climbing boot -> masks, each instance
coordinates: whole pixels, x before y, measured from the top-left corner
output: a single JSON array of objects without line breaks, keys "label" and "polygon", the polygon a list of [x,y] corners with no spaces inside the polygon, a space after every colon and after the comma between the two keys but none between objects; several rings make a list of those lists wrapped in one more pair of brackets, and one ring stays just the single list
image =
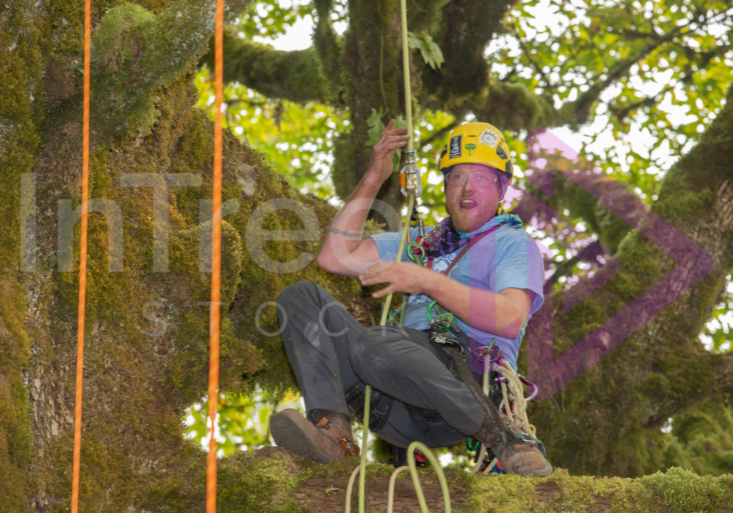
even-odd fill
[{"label": "climbing boot", "polygon": [[506,473],[527,476],[543,477],[551,474],[553,469],[540,450],[541,444],[537,439],[525,433],[517,422],[510,422],[507,417],[501,416],[506,427],[524,439],[518,439],[507,433],[489,418],[485,418],[482,424],[473,437],[492,449]]},{"label": "climbing boot", "polygon": [[350,424],[346,416],[330,410],[310,410],[309,415],[313,422],[308,421],[301,413],[293,409],[286,409],[273,415],[270,421],[270,428],[273,438],[278,446],[283,447],[300,456],[324,463],[333,460],[337,460],[359,455],[360,449],[354,442]]}]

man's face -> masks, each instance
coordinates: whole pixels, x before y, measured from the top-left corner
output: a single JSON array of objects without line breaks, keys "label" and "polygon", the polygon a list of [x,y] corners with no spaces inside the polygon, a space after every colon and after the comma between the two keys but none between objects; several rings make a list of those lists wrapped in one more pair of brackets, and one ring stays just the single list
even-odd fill
[{"label": "man's face", "polygon": [[461,164],[454,167],[446,177],[445,195],[446,199],[446,208],[453,222],[454,227],[461,232],[470,232],[479,228],[495,215],[501,198],[501,188],[494,171],[487,166],[476,164]]}]

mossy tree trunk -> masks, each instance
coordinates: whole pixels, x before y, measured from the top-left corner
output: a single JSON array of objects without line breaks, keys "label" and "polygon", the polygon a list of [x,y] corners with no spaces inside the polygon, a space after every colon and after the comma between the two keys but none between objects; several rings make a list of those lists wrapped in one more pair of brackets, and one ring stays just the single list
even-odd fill
[{"label": "mossy tree trunk", "polygon": [[[205,456],[198,445],[185,439],[184,409],[205,397],[207,387],[209,274],[199,269],[200,209],[210,209],[214,125],[195,106],[198,97],[191,78],[213,31],[214,2],[190,1],[146,4],[153,12],[134,4],[96,3],[93,12],[92,119],[90,197],[107,201],[92,203],[89,230],[89,255],[82,448],[81,511],[202,511],[205,499]],[[3,511],[68,511],[71,485],[78,278],[78,222],[71,241],[59,234],[64,212],[78,211],[81,187],[81,76],[73,67],[79,64],[83,18],[78,2],[53,2],[49,5],[14,2],[2,8],[1,70],[10,79],[1,98],[0,119],[3,196],[3,256],[0,373],[0,500]],[[281,388],[293,382],[279,338],[261,334],[278,330],[274,308],[265,308],[256,322],[254,313],[288,284],[301,279],[315,280],[358,313],[360,288],[350,280],[326,274],[312,264],[297,272],[270,272],[267,267],[306,256],[306,264],[318,251],[322,230],[336,211],[324,202],[296,193],[261,157],[227,132],[224,137],[224,200],[239,201],[223,222],[223,300],[229,313],[222,321],[222,390],[239,391],[259,385]],[[264,230],[309,229],[311,238],[301,242],[247,240],[259,226],[247,226],[252,212],[272,198],[298,200],[305,213],[277,212],[260,220]],[[169,221],[167,260],[156,253],[153,236],[166,212]],[[152,183],[169,184],[161,209],[155,206]],[[227,18],[231,20],[247,6],[247,0],[227,1]],[[242,374],[266,369],[246,384]],[[21,202],[21,176],[24,196],[36,201]]]},{"label": "mossy tree trunk", "polygon": [[[198,269],[199,209],[211,195],[213,125],[196,108],[192,74],[213,30],[213,2],[159,0],[138,5],[112,1],[95,3],[90,198],[108,198],[106,214],[91,213],[82,457],[82,510],[137,511],[202,511],[205,495],[204,452],[184,437],[183,410],[206,394],[208,346],[208,274]],[[60,271],[59,213],[79,206],[81,186],[81,77],[73,67],[80,64],[83,12],[78,2],[55,0],[43,5],[17,1],[0,8],[0,70],[7,79],[0,101],[0,161],[3,201],[0,325],[0,503],[5,511],[67,511],[70,496],[76,341],[77,273]],[[732,149],[730,102],[694,151],[669,171],[654,210],[714,257],[714,271],[601,362],[567,387],[560,398],[537,405],[532,414],[556,464],[590,474],[639,475],[673,464],[691,463],[679,442],[658,430],[663,421],[706,401],[713,418],[731,410],[720,398],[731,392],[731,360],[706,353],[696,339],[731,270],[733,175],[727,156]],[[226,215],[223,233],[226,316],[222,324],[222,389],[233,392],[260,385],[278,391],[293,383],[279,338],[261,334],[277,330],[274,308],[262,309],[258,327],[255,312],[288,284],[304,278],[318,282],[355,311],[364,311],[360,288],[354,281],[321,272],[313,263],[291,274],[267,271],[267,257],[284,263],[318,251],[320,239],[290,242],[248,240],[250,214],[273,198],[297,199],[325,230],[335,211],[325,203],[294,192],[261,157],[230,134],[224,134],[224,200],[239,200],[239,210]],[[309,81],[313,96],[349,105],[355,129],[341,141],[337,153],[344,195],[366,166],[365,119],[380,104],[397,113],[401,107],[396,2],[351,2],[351,32],[341,41],[326,23],[329,1],[318,0],[318,45],[297,58],[314,59],[324,83]],[[566,318],[546,309],[562,334],[558,351],[566,349],[675,265],[636,232],[618,238],[619,273]],[[158,272],[153,243],[155,208],[152,187],[124,186],[141,173],[168,181],[168,272]],[[463,30],[453,22],[473,3],[425,2],[410,23],[437,35]],[[247,487],[238,478],[241,461],[237,458],[221,461],[221,507],[239,511],[247,501],[236,501]],[[452,101],[472,95],[472,91],[453,91],[463,80],[434,77],[432,83],[417,72],[421,102]],[[537,109],[506,122],[507,126],[536,126],[542,119],[569,119],[534,98]],[[263,218],[265,230],[304,229],[302,220],[284,211]],[[123,227],[123,261],[116,260],[115,239],[118,207]],[[229,20],[246,7],[246,0],[227,2]],[[201,179],[201,187],[175,186],[187,173]],[[21,202],[21,181],[28,195],[35,190],[35,209]],[[507,96],[526,106],[529,93],[519,88]],[[509,3],[490,3],[491,17],[502,16]],[[273,88],[285,95],[299,89],[297,79],[288,86]],[[392,184],[383,193],[387,199],[397,197]]]}]

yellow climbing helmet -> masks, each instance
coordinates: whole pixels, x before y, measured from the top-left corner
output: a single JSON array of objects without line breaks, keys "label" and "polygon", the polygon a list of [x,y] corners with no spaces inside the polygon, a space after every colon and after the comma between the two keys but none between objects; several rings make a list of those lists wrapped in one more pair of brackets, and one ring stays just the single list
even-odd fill
[{"label": "yellow climbing helmet", "polygon": [[508,147],[501,131],[488,123],[476,122],[470,122],[456,128],[450,134],[448,143],[441,152],[439,162],[439,170],[446,175],[457,164],[483,164],[494,168],[504,173],[508,179],[508,183],[512,183],[513,173],[513,166]]}]

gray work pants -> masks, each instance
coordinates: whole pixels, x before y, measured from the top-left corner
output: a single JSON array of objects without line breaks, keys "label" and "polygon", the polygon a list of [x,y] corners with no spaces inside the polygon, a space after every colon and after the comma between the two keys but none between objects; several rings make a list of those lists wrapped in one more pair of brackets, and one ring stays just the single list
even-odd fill
[{"label": "gray work pants", "polygon": [[[278,298],[278,312],[285,348],[304,398],[306,410],[327,409],[350,415],[344,393],[360,381],[385,395],[380,401],[392,401],[386,422],[378,431],[379,436],[396,446],[407,447],[413,440],[421,441],[431,448],[447,446],[460,442],[477,431],[485,416],[484,410],[462,381],[450,371],[451,360],[446,352],[430,343],[428,334],[422,331],[398,327],[378,327],[366,328],[357,321],[326,291],[313,282],[299,282],[284,289]],[[405,404],[438,413],[444,420],[431,422],[408,410]]]}]

